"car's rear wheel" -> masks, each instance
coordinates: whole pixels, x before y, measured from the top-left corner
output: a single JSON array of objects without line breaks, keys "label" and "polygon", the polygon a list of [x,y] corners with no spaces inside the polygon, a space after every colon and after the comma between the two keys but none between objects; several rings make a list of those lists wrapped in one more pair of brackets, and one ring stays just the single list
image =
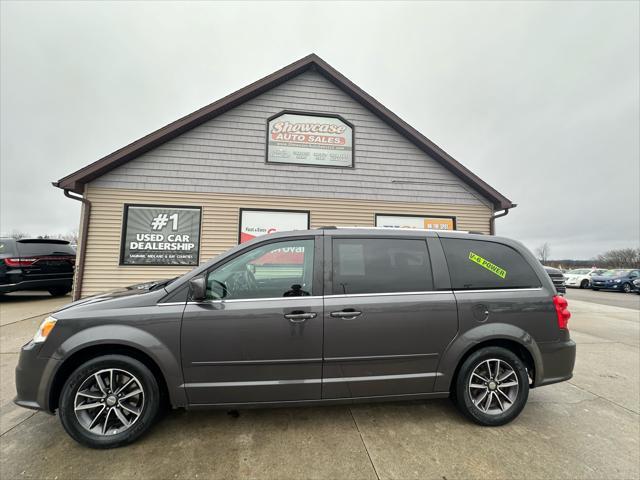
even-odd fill
[{"label": "car's rear wheel", "polygon": [[157,381],[152,372],[142,363],[132,358],[121,355],[105,355],[90,360],[79,367],[72,373],[63,386],[59,404],[59,415],[63,426],[69,435],[81,444],[94,448],[113,448],[131,443],[148,430],[156,418],[159,408],[160,393]]},{"label": "car's rear wheel", "polygon": [[506,424],[518,416],[524,407],[528,398],[529,386],[527,370],[521,359],[510,350],[500,347],[485,347],[475,352],[466,359],[460,368],[456,381],[455,390],[455,397],[458,408],[473,421],[484,426],[497,426]]},{"label": "car's rear wheel", "polygon": [[585,280],[587,279],[581,281],[580,286],[581,289],[585,289],[589,287],[589,280]]},{"label": "car's rear wheel", "polygon": [[61,296],[65,295],[71,291],[71,288],[67,287],[52,287],[48,289],[48,292],[53,296]]},{"label": "car's rear wheel", "polygon": [[622,291],[625,293],[630,293],[631,291],[631,285],[628,283],[624,283],[622,287]]}]

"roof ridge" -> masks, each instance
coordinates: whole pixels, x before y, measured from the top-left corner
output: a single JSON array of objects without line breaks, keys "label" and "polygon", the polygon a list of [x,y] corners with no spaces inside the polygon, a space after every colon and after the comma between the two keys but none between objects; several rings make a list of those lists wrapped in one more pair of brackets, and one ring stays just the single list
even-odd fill
[{"label": "roof ridge", "polygon": [[511,201],[485,182],[441,148],[325,61],[315,53],[310,54],[262,78],[164,126],[146,135],[53,183],[54,186],[81,194],[83,185],[92,180],[189,130],[310,69],[314,69],[359,102],[453,173],[491,200],[495,207],[502,209],[515,207]]}]

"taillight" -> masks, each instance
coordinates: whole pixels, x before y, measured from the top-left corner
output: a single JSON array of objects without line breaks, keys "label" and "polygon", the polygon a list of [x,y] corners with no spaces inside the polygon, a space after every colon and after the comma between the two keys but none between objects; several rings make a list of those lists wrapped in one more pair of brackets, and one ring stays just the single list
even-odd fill
[{"label": "taillight", "polygon": [[568,309],[568,302],[564,297],[560,296],[554,296],[553,301],[555,308],[557,316],[558,327],[561,329],[568,329],[568,322],[571,316],[571,314]]},{"label": "taillight", "polygon": [[38,260],[35,258],[5,258],[4,261],[7,266],[12,267],[24,267],[29,266],[36,262]]}]

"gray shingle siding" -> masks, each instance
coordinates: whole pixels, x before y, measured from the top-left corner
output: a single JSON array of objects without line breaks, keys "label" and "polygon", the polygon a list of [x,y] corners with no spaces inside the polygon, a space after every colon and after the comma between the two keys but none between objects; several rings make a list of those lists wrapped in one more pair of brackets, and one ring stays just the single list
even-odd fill
[{"label": "gray shingle siding", "polygon": [[[91,185],[101,187],[181,191],[339,198],[481,205],[491,206],[490,202],[349,96],[319,74],[308,71],[181,135],[94,180]],[[289,165],[265,164],[267,119],[285,109],[324,113],[339,114],[355,126],[355,168],[350,169]]]}]

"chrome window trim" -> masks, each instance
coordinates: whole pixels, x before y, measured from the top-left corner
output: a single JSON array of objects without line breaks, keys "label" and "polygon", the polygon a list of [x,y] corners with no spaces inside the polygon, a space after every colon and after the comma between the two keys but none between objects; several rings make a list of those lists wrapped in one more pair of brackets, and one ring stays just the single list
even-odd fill
[{"label": "chrome window trim", "polygon": [[486,293],[507,292],[516,292],[537,291],[541,291],[544,289],[541,287],[532,287],[530,288],[507,288],[485,289],[454,289],[453,292],[472,293]]},{"label": "chrome window trim", "polygon": [[337,299],[342,298],[375,297],[382,296],[403,296],[432,295],[454,293],[460,292],[465,293],[488,293],[511,292],[542,291],[544,287],[534,287],[530,288],[507,288],[485,289],[455,289],[409,292],[388,292],[374,293],[352,294],[336,294],[320,296],[275,297],[238,299],[231,299],[211,300],[200,302],[186,301],[188,302],[173,302],[159,303],[156,305],[192,305],[211,304],[226,303],[249,302],[267,301],[288,300],[314,300],[326,298],[333,298]]},{"label": "chrome window trim", "polygon": [[451,293],[451,290],[433,290],[429,291],[405,292],[387,292],[373,293],[351,294],[333,294],[323,296],[326,298],[340,298],[363,297],[388,296],[406,296],[421,295],[442,294]]},{"label": "chrome window trim", "polygon": [[197,302],[189,301],[185,303],[188,305],[216,304],[228,303],[247,302],[269,301],[286,300],[313,300],[322,299],[322,296],[292,296],[288,297],[276,297],[258,298],[236,299],[206,300],[208,301]]}]

